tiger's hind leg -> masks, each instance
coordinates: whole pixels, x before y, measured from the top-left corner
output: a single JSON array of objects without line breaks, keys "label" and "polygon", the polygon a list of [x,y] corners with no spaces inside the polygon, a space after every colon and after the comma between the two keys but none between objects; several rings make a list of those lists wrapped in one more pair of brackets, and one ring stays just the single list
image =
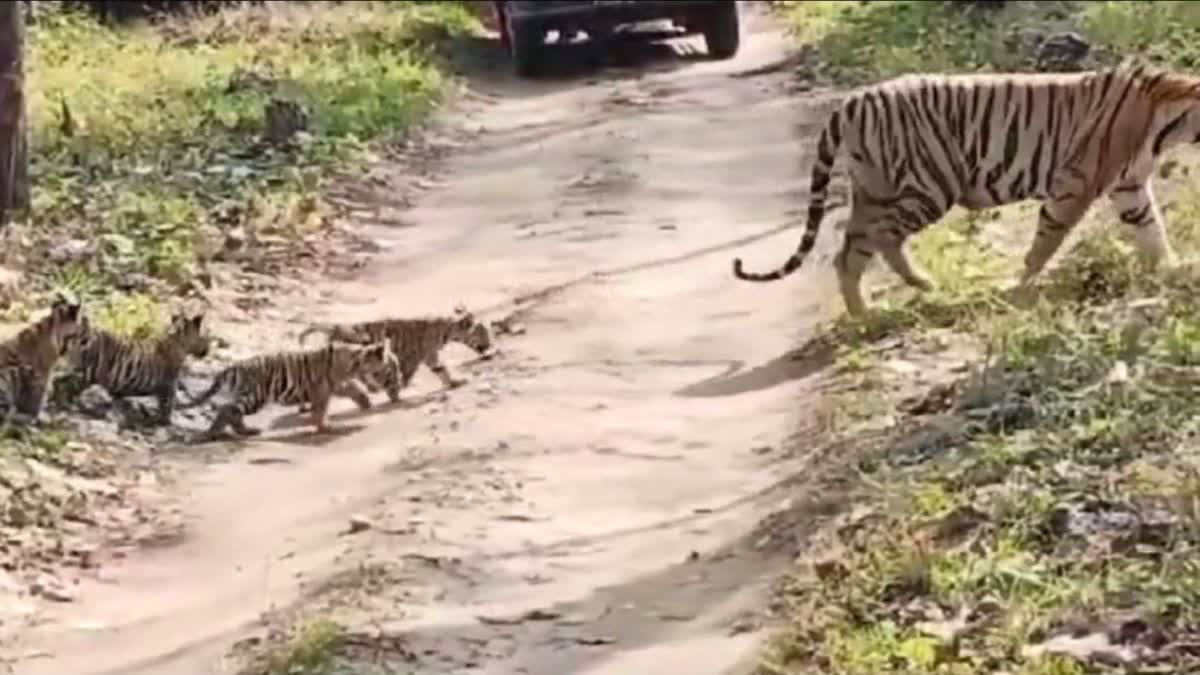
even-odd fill
[{"label": "tiger's hind leg", "polygon": [[1154,265],[1173,265],[1177,259],[1167,237],[1164,219],[1158,207],[1149,179],[1139,181],[1131,181],[1117,185],[1110,193],[1109,199],[1120,220],[1132,228],[1135,243],[1145,257]]},{"label": "tiger's hind leg", "polygon": [[311,419],[317,433],[332,433],[334,430],[333,426],[329,424],[327,417],[331,391],[324,387],[310,393],[309,400],[312,406]]},{"label": "tiger's hind leg", "polygon": [[880,249],[881,255],[890,268],[910,286],[922,292],[928,292],[934,290],[934,284],[927,272],[912,260],[903,242],[898,244],[885,246]]},{"label": "tiger's hind leg", "polygon": [[1034,281],[1061,246],[1070,232],[1082,219],[1091,205],[1091,201],[1080,196],[1086,192],[1086,186],[1072,185],[1055,185],[1052,193],[1063,196],[1047,198],[1039,211],[1037,228],[1033,242],[1024,259],[1025,268],[1018,286],[1018,291],[1022,292],[1030,290]]},{"label": "tiger's hind leg", "polygon": [[915,215],[905,218],[906,224],[901,224],[898,219],[909,214],[896,205],[881,207],[861,206],[863,198],[857,196],[845,233],[843,246],[835,259],[841,292],[847,312],[851,317],[861,317],[867,310],[861,287],[862,278],[872,258],[879,252],[889,267],[909,285],[923,292],[932,290],[934,286],[927,273],[912,261],[905,246],[907,237],[934,220],[915,219]]},{"label": "tiger's hind leg", "polygon": [[217,407],[214,419],[207,432],[207,436],[210,440],[220,436],[226,427],[230,428],[240,436],[256,436],[262,433],[261,429],[247,425],[244,416],[250,412],[243,410],[243,404],[234,400],[234,402]]}]

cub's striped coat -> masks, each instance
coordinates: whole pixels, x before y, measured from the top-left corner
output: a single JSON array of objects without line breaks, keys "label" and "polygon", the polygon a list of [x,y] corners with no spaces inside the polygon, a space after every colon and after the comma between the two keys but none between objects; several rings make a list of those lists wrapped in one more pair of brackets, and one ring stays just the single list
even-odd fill
[{"label": "cub's striped coat", "polygon": [[34,422],[38,421],[45,403],[54,366],[66,351],[72,339],[88,330],[89,322],[80,303],[58,294],[52,303],[48,314],[0,344],[0,399],[12,412],[29,418]]},{"label": "cub's striped coat", "polygon": [[748,281],[773,281],[794,273],[814,246],[823,217],[832,169],[838,148],[844,145],[849,164],[851,207],[842,248],[834,260],[847,313],[858,316],[866,310],[859,283],[866,266],[876,252],[909,285],[925,291],[933,287],[926,273],[912,263],[904,247],[906,239],[942,217],[955,204],[974,210],[1029,199],[1042,200],[1035,239],[1026,255],[1020,287],[1028,287],[1097,198],[1107,194],[1122,221],[1131,226],[1140,249],[1154,261],[1170,263],[1174,258],[1150,184],[1155,160],[1170,147],[1200,141],[1200,79],[1163,71],[1131,59],[1114,68],[1074,74],[916,75],[891,80],[853,93],[831,114],[817,144],[817,160],[812,170],[806,230],[796,250],[779,269],[766,273],[745,273],[740,258],[733,261],[734,276]]},{"label": "cub's striped coat", "polygon": [[204,313],[191,315],[180,313],[173,316],[167,333],[151,344],[145,345],[126,340],[102,330],[89,330],[78,339],[79,344],[71,349],[71,361],[80,378],[79,386],[83,388],[99,383],[113,397],[154,395],[157,399],[158,407],[157,424],[168,424],[175,406],[178,384],[187,357],[205,358],[208,354],[211,340],[202,327]]},{"label": "cub's striped coat", "polygon": [[395,357],[385,341],[364,345],[333,343],[310,351],[277,353],[252,357],[231,364],[218,373],[207,390],[179,408],[186,409],[202,404],[223,391],[229,395],[229,401],[216,405],[216,416],[207,433],[212,439],[229,427],[242,436],[258,435],[262,430],[246,425],[244,417],[255,413],[271,402],[294,404],[307,401],[312,403],[312,421],[319,433],[333,431],[326,418],[330,397],[336,393],[370,405],[365,393],[355,379],[385,368],[396,368]]},{"label": "cub's striped coat", "polygon": [[383,387],[393,403],[400,401],[400,391],[407,386],[422,363],[438,376],[445,387],[454,388],[463,384],[464,380],[453,377],[440,359],[440,351],[450,342],[459,342],[484,357],[491,352],[493,341],[489,327],[464,308],[458,306],[452,316],[413,318],[390,318],[351,324],[314,324],[300,334],[300,342],[315,332],[325,333],[328,340],[363,344],[378,341],[388,341],[399,363],[397,370],[383,370],[366,380],[373,390]]}]

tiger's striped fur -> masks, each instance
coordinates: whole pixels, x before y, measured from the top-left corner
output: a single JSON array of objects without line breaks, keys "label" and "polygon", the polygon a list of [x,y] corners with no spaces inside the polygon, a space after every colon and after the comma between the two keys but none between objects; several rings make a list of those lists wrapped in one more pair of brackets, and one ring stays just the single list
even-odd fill
[{"label": "tiger's striped fur", "polygon": [[60,294],[56,296],[46,316],[21,330],[14,336],[0,343],[0,385],[3,389],[0,398],[12,412],[29,418],[33,423],[38,421],[45,403],[53,370],[60,357],[64,355],[72,339],[88,330],[89,322],[81,304]]},{"label": "tiger's striped fur", "polygon": [[209,353],[211,338],[202,328],[204,313],[192,314],[179,313],[173,316],[167,332],[151,344],[142,344],[121,338],[103,330],[91,330],[80,337],[78,346],[71,350],[71,362],[80,377],[79,386],[83,388],[96,384],[102,386],[112,397],[143,396],[156,396],[158,407],[155,422],[162,425],[169,424],[176,402],[176,392],[187,357],[205,358]]},{"label": "tiger's striped fur", "polygon": [[202,404],[223,391],[228,392],[230,400],[216,406],[216,416],[207,432],[209,437],[215,437],[229,427],[242,436],[258,435],[262,430],[246,425],[244,417],[255,413],[271,402],[290,404],[307,401],[312,403],[312,421],[319,433],[333,431],[326,418],[331,395],[342,395],[359,401],[367,397],[355,379],[383,368],[396,368],[395,357],[386,341],[366,345],[334,343],[310,351],[277,353],[252,357],[231,364],[218,373],[207,390],[179,408],[186,409]]},{"label": "tiger's striped fur", "polygon": [[765,273],[746,273],[739,258],[732,263],[736,278],[760,282],[781,279],[797,270],[814,246],[824,215],[832,169],[839,146],[846,146],[852,203],[842,248],[834,260],[847,313],[860,316],[866,309],[860,287],[863,271],[876,252],[907,284],[920,290],[932,289],[930,277],[910,260],[904,241],[940,218],[955,204],[975,210],[1034,198],[1042,201],[1035,237],[1025,257],[1019,288],[1028,288],[1097,198],[1107,194],[1121,220],[1133,228],[1137,246],[1154,262],[1173,263],[1174,257],[1149,180],[1157,157],[1173,146],[1200,141],[1200,79],[1164,71],[1132,59],[1112,68],[1073,74],[915,75],[891,80],[853,93],[829,117],[816,145],[817,159],[812,169],[806,229],[796,250],[779,269]]},{"label": "tiger's striped fur", "polygon": [[466,381],[454,377],[440,359],[440,351],[450,342],[459,342],[484,357],[492,351],[493,343],[490,329],[464,308],[458,307],[451,316],[412,318],[390,318],[351,324],[314,324],[300,334],[301,343],[314,332],[324,332],[329,340],[357,343],[388,341],[399,363],[397,370],[383,370],[365,378],[369,385],[385,389],[391,402],[399,402],[401,389],[406,388],[422,363],[438,376],[445,388],[456,388]]}]

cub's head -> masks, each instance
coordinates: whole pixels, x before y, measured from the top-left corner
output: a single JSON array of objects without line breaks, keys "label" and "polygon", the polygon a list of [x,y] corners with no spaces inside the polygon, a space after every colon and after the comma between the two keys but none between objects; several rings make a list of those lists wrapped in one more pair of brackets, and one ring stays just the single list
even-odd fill
[{"label": "cub's head", "polygon": [[399,370],[399,362],[387,340],[367,344],[345,343],[331,343],[327,348],[331,350],[345,362],[349,372],[357,374],[372,374],[392,369]]},{"label": "cub's head", "polygon": [[184,353],[199,358],[205,358],[209,353],[211,345],[211,336],[204,330],[203,321],[205,315],[203,311],[196,313],[178,312],[172,316],[167,335],[168,340],[182,348]]},{"label": "cub's head", "polygon": [[449,339],[465,345],[472,349],[481,356],[489,355],[493,347],[492,333],[486,324],[478,320],[462,305],[455,308],[451,333]]},{"label": "cub's head", "polygon": [[61,292],[56,294],[51,304],[49,315],[44,320],[49,329],[50,336],[59,346],[65,346],[74,341],[72,338],[77,338],[86,334],[90,329],[90,325],[81,303],[76,299]]}]

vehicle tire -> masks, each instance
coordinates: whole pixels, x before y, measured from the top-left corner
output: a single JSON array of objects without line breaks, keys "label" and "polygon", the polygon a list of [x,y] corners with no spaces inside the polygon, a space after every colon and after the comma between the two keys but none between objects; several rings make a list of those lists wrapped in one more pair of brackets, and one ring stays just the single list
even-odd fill
[{"label": "vehicle tire", "polygon": [[544,53],[545,37],[545,32],[532,26],[518,24],[510,21],[508,31],[510,53],[516,75],[522,78],[529,78],[536,77],[542,70],[542,58]]},{"label": "vehicle tire", "polygon": [[722,3],[711,12],[705,19],[702,30],[705,39],[707,50],[711,58],[724,60],[733,57],[738,51],[740,44],[740,21],[736,2]]}]

